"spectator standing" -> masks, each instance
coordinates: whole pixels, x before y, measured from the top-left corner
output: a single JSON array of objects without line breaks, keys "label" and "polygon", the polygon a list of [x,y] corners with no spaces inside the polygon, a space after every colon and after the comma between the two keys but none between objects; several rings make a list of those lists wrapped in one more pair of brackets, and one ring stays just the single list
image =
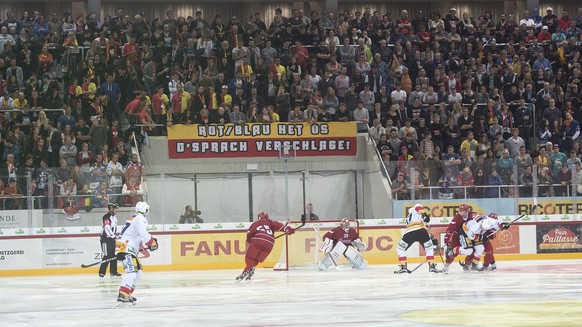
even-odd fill
[{"label": "spectator standing", "polygon": [[122,165],[119,161],[119,153],[113,153],[110,161],[107,165],[106,171],[109,177],[109,187],[112,193],[110,197],[110,202],[117,203],[122,190],[123,184],[123,178],[125,170]]},{"label": "spectator standing", "polygon": [[519,154],[519,150],[521,146],[525,147],[525,141],[519,135],[519,129],[517,128],[513,128],[512,131],[512,137],[506,140],[505,145],[509,152],[509,157],[514,158]]}]

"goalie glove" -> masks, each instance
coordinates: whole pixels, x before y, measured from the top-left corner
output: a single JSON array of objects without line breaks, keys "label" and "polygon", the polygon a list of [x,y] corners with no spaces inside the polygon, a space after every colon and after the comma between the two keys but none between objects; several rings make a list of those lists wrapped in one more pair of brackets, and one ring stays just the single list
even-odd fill
[{"label": "goalie glove", "polygon": [[159,246],[158,245],[157,239],[152,237],[152,238],[149,243],[148,249],[151,251],[153,251],[157,250]]},{"label": "goalie glove", "polygon": [[357,239],[353,241],[352,244],[359,252],[364,252],[366,250],[367,246],[368,245],[360,240],[362,239]]},{"label": "goalie glove", "polygon": [[333,242],[331,239],[327,238],[325,238],[320,248],[320,251],[327,254],[328,253],[332,250],[333,246]]},{"label": "goalie glove", "polygon": [[422,213],[421,217],[422,217],[424,222],[427,223],[431,222],[430,221],[430,216],[429,214],[425,212],[426,213]]}]

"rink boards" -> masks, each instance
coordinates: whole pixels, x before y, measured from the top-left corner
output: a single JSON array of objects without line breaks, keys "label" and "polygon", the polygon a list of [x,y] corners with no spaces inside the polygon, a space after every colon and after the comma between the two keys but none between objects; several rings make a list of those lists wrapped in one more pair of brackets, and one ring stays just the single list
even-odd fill
[{"label": "rink boards", "polygon": [[[100,260],[99,226],[82,227],[26,228],[0,229],[0,276],[13,276],[59,274],[96,273],[98,266],[85,269],[80,268],[81,264],[89,264]],[[149,225],[150,232],[157,238],[160,245],[158,250],[142,261],[146,271],[214,269],[240,268],[243,264],[246,247],[246,231],[250,223],[221,223],[213,224]],[[582,259],[582,219],[580,215],[545,215],[541,216],[526,216],[508,230],[499,232],[493,243],[498,260],[569,259]],[[392,219],[388,220],[360,220],[360,236],[368,245],[364,257],[372,264],[397,264],[396,245],[401,237],[405,221]],[[308,263],[321,256],[317,248],[316,235],[311,227],[298,230],[293,237],[293,246],[288,248],[290,261]],[[284,248],[282,238],[275,242],[275,246],[269,258],[263,263],[262,267],[271,267],[279,260]],[[442,241],[450,218],[440,218],[432,220],[432,233]],[[415,244],[407,253],[412,262],[422,262],[423,251]],[[502,216],[503,221],[511,221],[516,216]]]}]

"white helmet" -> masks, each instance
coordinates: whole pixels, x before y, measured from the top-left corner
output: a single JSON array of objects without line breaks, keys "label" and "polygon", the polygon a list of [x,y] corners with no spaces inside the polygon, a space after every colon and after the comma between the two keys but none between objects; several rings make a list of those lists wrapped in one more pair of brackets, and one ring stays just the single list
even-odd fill
[{"label": "white helmet", "polygon": [[146,203],[148,202],[138,202],[135,207],[135,211],[139,213],[141,213],[145,216],[147,216],[149,212],[149,205]]}]

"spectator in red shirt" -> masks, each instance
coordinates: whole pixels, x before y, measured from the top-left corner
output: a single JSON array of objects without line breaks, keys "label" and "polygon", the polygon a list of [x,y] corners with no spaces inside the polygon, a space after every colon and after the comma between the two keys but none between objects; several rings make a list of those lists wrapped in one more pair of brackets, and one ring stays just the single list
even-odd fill
[{"label": "spectator in red shirt", "polygon": [[564,31],[571,27],[570,26],[572,21],[572,20],[568,15],[568,13],[565,9],[562,13],[562,17],[557,20],[557,24],[561,27],[562,31]]},{"label": "spectator in red shirt", "polygon": [[145,95],[143,95],[129,102],[124,111],[128,116],[129,120],[132,125],[136,123],[138,120],[138,116],[140,112],[144,110],[146,102],[146,98]]},{"label": "spectator in red shirt", "polygon": [[549,33],[548,28],[547,26],[543,26],[542,31],[539,33],[537,38],[540,43],[547,42],[551,42],[552,38],[551,37],[551,33]]}]

